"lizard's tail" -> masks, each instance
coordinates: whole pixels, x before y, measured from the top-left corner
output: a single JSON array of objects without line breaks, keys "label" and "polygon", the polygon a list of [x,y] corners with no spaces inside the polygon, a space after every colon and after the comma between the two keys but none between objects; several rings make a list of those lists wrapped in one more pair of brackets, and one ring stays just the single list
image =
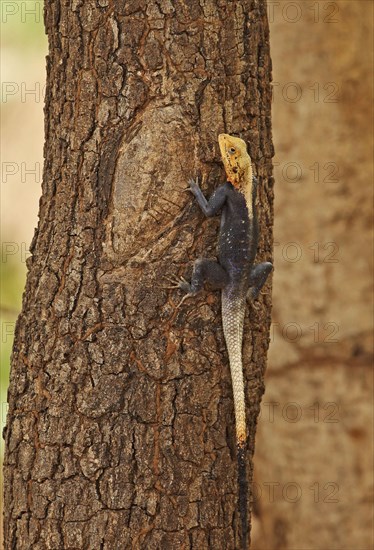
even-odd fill
[{"label": "lizard's tail", "polygon": [[241,538],[242,550],[247,550],[248,524],[248,510],[247,506],[248,490],[248,486],[246,476],[245,448],[246,446],[237,447],[238,475],[239,497],[239,507],[241,522]]},{"label": "lizard's tail", "polygon": [[229,359],[232,382],[235,414],[236,434],[238,469],[239,501],[239,508],[241,520],[241,528],[242,550],[247,549],[247,540],[248,526],[247,519],[248,515],[247,504],[247,490],[245,453],[246,443],[246,428],[244,382],[242,360],[242,350],[243,328],[246,298],[231,297],[229,291],[222,293],[222,320],[223,328]]}]

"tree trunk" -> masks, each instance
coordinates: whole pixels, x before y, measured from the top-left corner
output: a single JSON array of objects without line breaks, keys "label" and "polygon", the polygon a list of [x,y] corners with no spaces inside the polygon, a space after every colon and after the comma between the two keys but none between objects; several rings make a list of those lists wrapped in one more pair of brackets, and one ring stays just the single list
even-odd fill
[{"label": "tree trunk", "polygon": [[[227,355],[221,328],[219,294],[206,292],[176,308],[181,293],[164,289],[164,276],[189,275],[194,258],[215,254],[218,221],[204,220],[191,196],[183,191],[189,178],[199,171],[208,178],[204,188],[207,195],[224,179],[216,141],[219,132],[238,133],[247,141],[259,180],[260,240],[257,260],[271,260],[272,193],[269,38],[265,4],[256,0],[230,2],[88,0],[67,2],[47,1],[45,18],[50,50],[47,67],[45,166],[39,225],[33,241],[22,312],[17,323],[10,382],[5,465],[5,549],[155,549],[190,548],[235,549],[239,544],[234,414]],[[251,480],[255,430],[262,392],[270,318],[270,295],[262,296],[257,308],[250,306],[246,326],[244,348],[249,437],[248,474]]]}]

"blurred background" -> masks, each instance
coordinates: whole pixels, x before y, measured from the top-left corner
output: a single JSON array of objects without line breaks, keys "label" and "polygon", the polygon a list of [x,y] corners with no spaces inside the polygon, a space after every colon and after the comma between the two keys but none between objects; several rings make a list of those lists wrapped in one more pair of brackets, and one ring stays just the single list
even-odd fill
[{"label": "blurred background", "polygon": [[275,150],[275,201],[274,252],[275,260],[271,344],[255,454],[255,515],[252,550],[297,549],[367,550],[374,548],[373,529],[373,457],[372,296],[373,162],[373,3],[364,1],[310,2],[268,2],[273,68],[273,131]]},{"label": "blurred background", "polygon": [[[1,137],[0,144],[1,166],[0,210],[1,220],[0,309],[1,344],[0,351],[0,378],[1,432],[5,424],[7,407],[6,396],[9,373],[9,366],[15,323],[21,304],[26,272],[25,262],[29,254],[28,249],[36,226],[43,165],[43,150],[44,128],[43,112],[45,77],[45,57],[47,53],[47,39],[44,32],[42,1],[14,1],[0,0],[1,49]],[[4,442],[0,436],[0,460],[1,464],[0,481],[1,488],[0,513],[2,509],[2,465]],[[1,512],[0,531],[0,548],[2,548],[2,514]]]},{"label": "blurred background", "polygon": [[[273,319],[266,384],[256,446],[254,491],[253,550],[373,549],[373,503],[372,442],[373,415],[372,360],[372,294],[373,86],[373,5],[371,1],[268,1],[273,67],[273,132],[276,155],[274,160],[276,187],[274,241],[275,270],[273,292]],[[2,428],[6,417],[6,393],[14,325],[20,307],[25,277],[25,261],[36,224],[43,165],[43,109],[47,45],[43,24],[43,1],[3,1],[1,5],[1,262],[0,284],[1,346],[0,395]]]}]

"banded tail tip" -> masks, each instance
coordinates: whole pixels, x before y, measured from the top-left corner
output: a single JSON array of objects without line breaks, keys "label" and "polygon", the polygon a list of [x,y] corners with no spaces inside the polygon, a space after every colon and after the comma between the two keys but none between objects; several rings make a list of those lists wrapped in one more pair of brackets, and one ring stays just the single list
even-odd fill
[{"label": "banded tail tip", "polygon": [[238,448],[244,448],[246,443],[246,427],[244,422],[240,423],[238,423],[236,429],[236,436],[237,444]]}]

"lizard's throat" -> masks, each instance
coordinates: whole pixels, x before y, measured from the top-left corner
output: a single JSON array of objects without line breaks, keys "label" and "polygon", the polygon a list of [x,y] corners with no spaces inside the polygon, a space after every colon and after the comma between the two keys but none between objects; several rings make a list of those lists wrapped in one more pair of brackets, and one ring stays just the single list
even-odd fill
[{"label": "lizard's throat", "polygon": [[249,213],[251,214],[253,210],[252,198],[253,180],[253,176],[252,165],[248,165],[243,171],[233,174],[231,178],[228,178],[234,187],[244,195]]}]

